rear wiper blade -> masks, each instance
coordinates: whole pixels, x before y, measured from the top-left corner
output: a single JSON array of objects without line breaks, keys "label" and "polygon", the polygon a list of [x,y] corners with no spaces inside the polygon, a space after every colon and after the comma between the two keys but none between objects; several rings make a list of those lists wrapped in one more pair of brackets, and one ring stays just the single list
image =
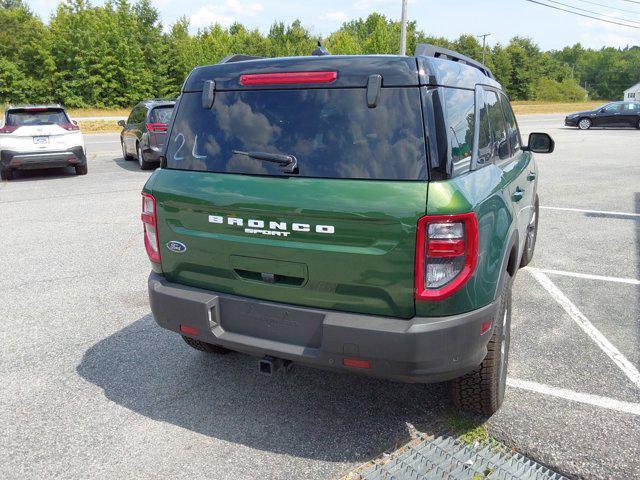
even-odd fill
[{"label": "rear wiper blade", "polygon": [[298,173],[298,163],[296,157],[292,155],[280,154],[275,154],[266,152],[252,151],[244,152],[246,151],[233,150],[233,154],[243,155],[258,160],[274,163],[284,167],[284,172],[296,174]]}]

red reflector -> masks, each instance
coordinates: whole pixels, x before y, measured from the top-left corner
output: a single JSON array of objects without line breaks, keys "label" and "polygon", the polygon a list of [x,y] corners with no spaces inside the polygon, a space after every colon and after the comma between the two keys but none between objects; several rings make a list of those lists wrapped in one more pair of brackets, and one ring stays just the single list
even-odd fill
[{"label": "red reflector", "polygon": [[338,73],[334,71],[297,72],[277,73],[253,74],[240,75],[240,84],[245,86],[258,85],[273,85],[296,84],[305,84],[330,83],[336,80]]},{"label": "red reflector", "polygon": [[343,358],[343,365],[347,367],[366,369],[370,369],[371,368],[370,363],[369,361],[356,359],[347,358]]},{"label": "red reflector", "polygon": [[167,132],[168,130],[168,125],[164,123],[149,123],[151,124],[147,124],[147,130],[150,132]]},{"label": "red reflector", "polygon": [[141,217],[142,222],[151,226],[155,226],[155,216],[152,214],[143,213],[142,212]]},{"label": "red reflector", "polygon": [[492,321],[490,321],[482,324],[480,332],[480,335],[482,335],[488,331],[492,326]]},{"label": "red reflector", "polygon": [[427,245],[428,251],[428,256],[433,257],[456,257],[465,254],[465,241],[462,239],[456,239],[454,240],[429,240]]},{"label": "red reflector", "polygon": [[180,332],[189,335],[198,335],[199,333],[199,329],[192,327],[184,325],[180,325]]}]

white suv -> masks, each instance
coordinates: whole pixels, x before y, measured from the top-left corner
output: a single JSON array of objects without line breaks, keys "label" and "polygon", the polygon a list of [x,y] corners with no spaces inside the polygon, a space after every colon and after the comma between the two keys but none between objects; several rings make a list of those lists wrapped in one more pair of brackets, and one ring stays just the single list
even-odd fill
[{"label": "white suv", "polygon": [[8,107],[5,112],[3,122],[0,127],[0,171],[2,180],[12,180],[14,170],[23,169],[58,168],[63,167],[75,167],[76,174],[81,175],[87,174],[87,161],[83,136],[77,124],[71,120],[63,108],[58,105],[49,105],[45,106],[22,106]]}]

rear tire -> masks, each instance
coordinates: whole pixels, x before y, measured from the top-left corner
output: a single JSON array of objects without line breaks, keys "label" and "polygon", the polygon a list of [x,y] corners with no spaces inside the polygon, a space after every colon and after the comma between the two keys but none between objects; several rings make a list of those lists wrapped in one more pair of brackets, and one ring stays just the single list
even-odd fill
[{"label": "rear tire", "polygon": [[219,354],[223,355],[231,352],[231,350],[226,349],[226,348],[197,340],[183,335],[182,337],[187,344],[191,347],[197,350],[208,353]]},{"label": "rear tire", "polygon": [[144,155],[140,145],[138,142],[136,145],[137,157],[139,165],[142,170],[150,170],[155,168],[155,164],[153,162],[149,162],[144,159]]},{"label": "rear tire", "polygon": [[13,171],[9,169],[5,170],[1,170],[0,172],[0,176],[1,180],[5,181],[9,181],[13,179]]},{"label": "rear tire", "polygon": [[525,245],[520,264],[520,268],[526,267],[533,259],[537,237],[539,216],[539,198],[536,196],[534,212],[527,229]]},{"label": "rear tire", "polygon": [[578,128],[582,130],[587,130],[591,128],[593,123],[589,118],[582,118],[578,123]]},{"label": "rear tire", "polygon": [[511,311],[512,298],[511,291],[512,278],[508,275],[500,297],[500,306],[493,319],[493,332],[489,341],[487,355],[479,367],[475,370],[451,382],[452,399],[455,406],[460,410],[474,414],[492,416],[502,405],[505,393],[510,339]]},{"label": "rear tire", "polygon": [[88,167],[85,163],[85,165],[79,165],[75,167],[76,176],[77,175],[86,175],[88,172]]},{"label": "rear tire", "polygon": [[640,119],[639,119],[636,124],[636,128],[640,130]]}]

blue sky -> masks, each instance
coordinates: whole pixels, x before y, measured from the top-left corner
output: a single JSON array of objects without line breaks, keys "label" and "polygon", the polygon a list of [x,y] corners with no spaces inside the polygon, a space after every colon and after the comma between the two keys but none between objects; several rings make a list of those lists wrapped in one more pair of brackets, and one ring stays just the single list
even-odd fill
[{"label": "blue sky", "polygon": [[[464,33],[479,34],[492,33],[489,43],[505,43],[515,35],[529,36],[544,49],[555,49],[578,42],[590,47],[640,45],[640,29],[618,26],[576,16],[547,8],[521,0],[449,0],[444,2],[432,0],[409,0],[409,19],[417,21],[420,28],[430,34],[452,38]],[[225,25],[235,21],[266,31],[275,20],[290,22],[298,17],[313,33],[325,34],[337,29],[343,21],[366,16],[374,10],[393,18],[400,18],[402,0],[308,0],[304,1],[286,0],[153,0],[162,15],[164,24],[171,24],[183,14],[190,18],[194,27],[204,27],[216,21]],[[563,0],[563,3],[600,12],[610,17],[636,21],[640,27],[640,3],[636,4],[623,0],[590,0],[607,6],[595,6],[583,0]],[[34,10],[46,20],[59,2],[48,0],[32,0],[28,2]],[[94,4],[100,4],[101,0],[94,0]]]}]

